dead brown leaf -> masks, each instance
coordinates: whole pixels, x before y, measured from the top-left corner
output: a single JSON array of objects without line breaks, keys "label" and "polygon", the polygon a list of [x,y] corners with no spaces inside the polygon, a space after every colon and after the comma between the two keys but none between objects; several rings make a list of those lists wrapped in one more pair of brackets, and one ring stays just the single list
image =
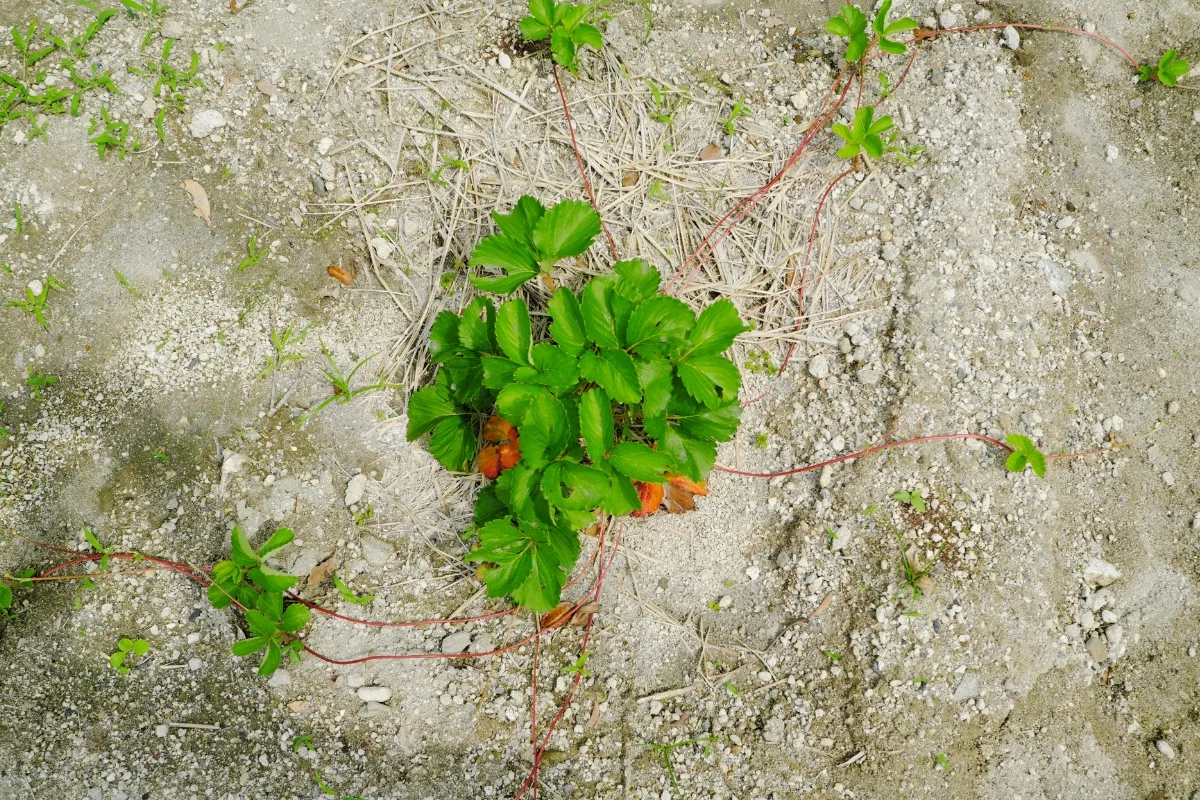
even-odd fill
[{"label": "dead brown leaf", "polygon": [[256,87],[260,92],[269,97],[274,95],[278,92],[278,87],[270,81],[266,79],[262,79],[257,82]]},{"label": "dead brown leaf", "polygon": [[640,175],[637,171],[628,171],[623,174],[621,181],[621,186],[627,188],[635,186],[639,183]]},{"label": "dead brown leaf", "polygon": [[809,614],[807,618],[810,622],[827,610],[833,601],[834,595],[831,591],[825,595],[815,610]]},{"label": "dead brown leaf", "polygon": [[337,565],[336,560],[336,556],[332,556],[323,562],[317,565],[309,574],[307,578],[307,585],[312,586],[320,584],[329,578],[333,573]]},{"label": "dead brown leaf", "polygon": [[211,211],[211,207],[207,193],[203,187],[197,182],[191,179],[185,179],[180,186],[191,195],[195,207],[193,213],[204,221],[208,227],[212,228]]},{"label": "dead brown leaf", "polygon": [[684,513],[695,509],[694,495],[685,489],[672,484],[666,485],[665,497],[668,514],[675,514]]},{"label": "dead brown leaf", "polygon": [[710,161],[718,159],[722,157],[723,153],[722,149],[715,143],[709,143],[700,150],[699,157],[701,161]]},{"label": "dead brown leaf", "polygon": [[585,726],[587,728],[593,728],[598,724],[601,715],[600,706],[600,701],[597,699],[593,699],[593,707]]}]

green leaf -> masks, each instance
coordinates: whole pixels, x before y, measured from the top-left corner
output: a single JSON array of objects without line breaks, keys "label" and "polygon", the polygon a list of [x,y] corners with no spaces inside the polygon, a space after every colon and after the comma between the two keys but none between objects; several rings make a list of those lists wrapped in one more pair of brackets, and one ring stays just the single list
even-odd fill
[{"label": "green leaf", "polygon": [[1034,445],[1031,439],[1026,436],[1018,434],[1010,434],[1005,437],[1005,442],[1011,446],[1017,451],[1025,452],[1034,449]]},{"label": "green leaf", "polygon": [[[533,227],[532,241],[538,253],[538,260],[545,269],[563,258],[576,256],[587,250],[601,230],[600,217],[587,201],[564,201],[549,209]],[[555,40],[559,39],[556,31]]]},{"label": "green leaf", "polygon": [[864,34],[859,33],[852,36],[847,46],[845,57],[848,62],[858,62],[863,56],[869,43],[868,37]]},{"label": "green leaf", "polygon": [[256,584],[267,592],[281,592],[289,589],[298,582],[299,578],[266,565],[260,565],[250,570],[248,577]]},{"label": "green leaf", "polygon": [[505,358],[493,356],[484,356],[481,361],[483,372],[483,383],[485,387],[495,390],[500,390],[514,382],[514,373],[522,366]]},{"label": "green leaf", "polygon": [[282,591],[265,591],[257,598],[256,605],[257,610],[263,614],[267,619],[274,623],[280,622],[282,618],[283,608],[283,602]]},{"label": "green leaf", "polygon": [[613,284],[614,291],[634,302],[638,303],[648,300],[656,295],[661,282],[661,276],[657,268],[652,266],[641,258],[616,262],[612,268],[618,277]]},{"label": "green leaf", "polygon": [[665,482],[664,474],[671,471],[673,465],[671,456],[654,450],[644,444],[636,442],[624,442],[615,446],[609,456],[608,463],[615,469],[631,479],[644,482]]},{"label": "green leaf", "polygon": [[133,640],[126,638],[121,638],[118,642],[118,648],[123,652],[131,650],[133,647]]},{"label": "green leaf", "polygon": [[851,33],[844,20],[839,17],[832,17],[825,22],[824,29],[829,34],[840,37],[849,37]]},{"label": "green leaf", "polygon": [[[915,19],[908,17],[904,17],[887,25],[884,32],[888,36],[917,29],[919,25]],[[904,45],[899,43],[895,43],[900,45],[902,53]]]},{"label": "green leaf", "polygon": [[883,144],[877,136],[869,135],[864,138],[862,145],[863,149],[873,158],[880,158],[883,154]]},{"label": "green leaf", "polygon": [[491,483],[481,489],[477,492],[472,522],[475,526],[479,527],[495,519],[499,519],[510,513],[509,507],[498,495],[498,487],[496,483]]},{"label": "green leaf", "polygon": [[97,553],[105,553],[109,550],[101,544],[96,536],[85,526],[83,532],[88,543]]},{"label": "green leaf", "polygon": [[690,407],[683,403],[674,404],[670,410],[683,434],[696,439],[702,440],[729,441],[736,432],[742,412],[741,405],[735,401],[713,409],[705,409]]},{"label": "green leaf", "polygon": [[496,330],[497,342],[501,350],[512,360],[524,365],[531,365],[530,352],[532,342],[531,323],[527,306],[523,299],[517,298],[500,305],[497,313]]},{"label": "green leaf", "polygon": [[548,302],[548,311],[553,321],[549,327],[549,332],[562,350],[571,355],[579,355],[587,348],[588,338],[585,332],[584,321],[578,300],[575,294],[564,288],[559,288]]},{"label": "green leaf", "polygon": [[611,303],[612,289],[611,282],[602,278],[597,278],[590,281],[582,291],[581,311],[587,338],[599,347],[616,348],[622,347],[616,331],[616,322]]},{"label": "green leaf", "polygon": [[557,459],[567,446],[570,433],[570,424],[563,403],[546,393],[534,398],[519,426],[521,458],[530,468],[536,468]]},{"label": "green leaf", "polygon": [[280,666],[282,656],[282,652],[279,644],[277,640],[273,638],[268,641],[267,652],[258,671],[259,675],[265,677],[272,675]]},{"label": "green leaf", "polygon": [[262,636],[236,641],[232,646],[232,654],[239,657],[245,657],[267,646],[268,637]]},{"label": "green leaf", "polygon": [[647,432],[654,436],[660,435],[652,429],[664,423],[668,404],[674,388],[674,372],[669,362],[660,358],[642,358],[637,361],[637,367],[644,392],[642,411]]},{"label": "green leaf", "polygon": [[659,451],[672,457],[679,472],[696,482],[702,482],[706,480],[715,462],[716,456],[716,446],[711,442],[682,435],[676,426],[670,425],[665,427],[662,435],[657,440]]},{"label": "green leaf", "polygon": [[434,364],[440,363],[458,352],[459,344],[459,317],[450,311],[442,311],[435,319],[429,334],[429,346],[430,362]]},{"label": "green leaf", "polygon": [[893,41],[885,38],[881,38],[878,43],[879,47],[886,52],[898,55],[903,54],[906,50],[906,46],[902,43]]},{"label": "green leaf", "polygon": [[529,519],[536,519],[536,512],[534,490],[539,487],[542,471],[541,467],[531,467],[523,459],[512,468],[502,473],[496,484],[498,493],[506,502],[509,508],[519,517]]},{"label": "green leaf", "polygon": [[677,340],[687,336],[696,320],[695,315],[686,304],[672,297],[656,296],[639,304],[632,312],[626,328],[625,337],[627,349],[642,354],[663,353]]},{"label": "green leaf", "polygon": [[603,37],[600,31],[595,27],[589,24],[583,23],[579,23],[574,29],[571,34],[573,42],[580,46],[587,45],[596,50],[602,49],[603,45]]},{"label": "green leaf", "polygon": [[499,294],[510,293],[537,274],[539,269],[536,257],[531,249],[521,241],[502,235],[494,235],[483,238],[476,246],[470,255],[468,263],[472,266],[484,266],[507,270],[508,275],[492,276],[472,276],[471,281],[478,289]]},{"label": "green leaf", "polygon": [[467,556],[468,561],[496,564],[483,575],[489,597],[511,596],[520,605],[538,612],[550,611],[558,604],[562,587],[579,552],[578,536],[573,532],[548,527],[529,520],[517,520],[508,517],[490,522],[479,530],[480,545]]},{"label": "green leaf", "polygon": [[0,609],[6,609],[12,606],[12,591],[8,584],[0,583]]},{"label": "green leaf", "polygon": [[280,628],[285,631],[290,633],[298,631],[305,627],[308,623],[310,619],[310,611],[309,607],[300,603],[293,603],[286,608],[283,614]]},{"label": "green leaf", "polygon": [[479,353],[491,353],[494,349],[495,308],[490,299],[482,297],[476,297],[464,308],[458,328],[458,341],[462,348]]},{"label": "green leaf", "polygon": [[704,309],[697,318],[689,336],[689,355],[704,355],[721,353],[727,350],[739,334],[750,328],[743,324],[733,303],[727,299],[721,299]]},{"label": "green leaf", "polygon": [[529,11],[533,18],[542,23],[548,27],[553,24],[555,15],[555,4],[554,0],[530,0],[529,5]]},{"label": "green leaf", "polygon": [[271,552],[287,545],[294,539],[294,534],[292,530],[285,528],[281,528],[276,531],[264,545],[259,549],[258,554],[260,558],[264,558]]},{"label": "green leaf", "polygon": [[232,593],[228,589],[224,589],[219,585],[215,583],[208,586],[206,592],[208,598],[213,607],[217,609],[222,609],[230,606],[233,601]]},{"label": "green leaf", "polygon": [[638,403],[642,398],[641,387],[636,365],[631,357],[621,349],[604,348],[597,353],[585,352],[579,361],[580,376],[602,387],[611,399],[617,403],[630,404]]},{"label": "green leaf", "polygon": [[255,636],[264,637],[268,637],[274,635],[279,628],[263,614],[257,610],[251,609],[246,612],[245,617],[251,631]]},{"label": "green leaf", "polygon": [[123,650],[118,650],[110,655],[109,662],[111,667],[116,668],[122,666],[127,656],[127,651]]},{"label": "green leaf", "polygon": [[886,20],[891,8],[893,0],[883,0],[878,9],[872,23],[872,29],[879,34],[883,34],[885,30]]},{"label": "green leaf", "polygon": [[[356,605],[363,605],[372,601],[376,595],[369,595],[357,596],[336,574],[332,576],[334,584],[342,598],[346,601]],[[478,503],[475,511],[478,511]],[[495,488],[490,486],[488,488]]]},{"label": "green leaf", "polygon": [[430,452],[440,464],[450,471],[466,472],[474,457],[477,441],[475,429],[462,416],[446,419],[435,429],[429,443]]},{"label": "green leaf", "polygon": [[597,508],[608,494],[610,487],[610,481],[607,475],[601,470],[565,460],[559,460],[549,465],[543,472],[540,485],[546,500],[554,507],[572,511],[587,511]]},{"label": "green leaf", "polygon": [[580,399],[580,426],[589,456],[594,464],[601,464],[614,444],[614,431],[611,401],[603,389],[595,388],[584,393]]},{"label": "green leaf", "polygon": [[629,478],[614,471],[610,471],[611,488],[603,507],[606,512],[615,516],[623,516],[641,508],[641,500],[634,485]]},{"label": "green leaf", "polygon": [[[545,207],[535,198],[529,195],[523,195],[518,201],[512,212],[508,214],[492,213],[492,217],[501,231],[508,236],[524,243],[533,248],[532,232],[536,224],[546,212]],[[543,38],[550,33],[548,27],[545,34],[539,38]]]},{"label": "green leaf", "polygon": [[574,72],[576,50],[569,31],[562,27],[558,26],[551,29],[551,51],[554,62]]},{"label": "green leaf", "polygon": [[1025,453],[1021,451],[1015,451],[1010,454],[1006,460],[1006,467],[1008,471],[1016,473],[1023,472],[1028,463],[1028,459]]},{"label": "green leaf", "polygon": [[516,383],[508,385],[498,393],[496,401],[496,409],[500,416],[519,428],[524,422],[528,411],[535,402],[547,398],[554,399],[545,387]]},{"label": "green leaf", "polygon": [[519,25],[522,35],[526,40],[533,41],[543,40],[550,35],[550,27],[530,16],[521,19]]},{"label": "green leaf", "polygon": [[740,374],[735,364],[728,359],[718,355],[690,356],[676,366],[677,375],[690,395],[704,405],[710,408],[729,401],[736,401],[741,382]]},{"label": "green leaf", "polygon": [[460,416],[463,412],[451,399],[445,386],[436,385],[418,390],[410,398],[408,412],[407,435],[408,441],[413,441],[436,427],[445,420]]},{"label": "green leaf", "polygon": [[1034,449],[1027,454],[1027,457],[1035,475],[1040,478],[1045,476],[1046,468],[1046,460],[1044,455],[1040,450]]},{"label": "green leaf", "polygon": [[231,533],[231,550],[232,560],[239,566],[253,566],[259,563],[260,559],[254,550],[244,532],[240,527],[235,525]]},{"label": "green leaf", "polygon": [[545,341],[533,346],[532,351],[533,367],[523,367],[514,371],[513,378],[522,382],[550,386],[559,391],[568,391],[578,383],[579,375],[577,358],[566,354],[559,348]]}]

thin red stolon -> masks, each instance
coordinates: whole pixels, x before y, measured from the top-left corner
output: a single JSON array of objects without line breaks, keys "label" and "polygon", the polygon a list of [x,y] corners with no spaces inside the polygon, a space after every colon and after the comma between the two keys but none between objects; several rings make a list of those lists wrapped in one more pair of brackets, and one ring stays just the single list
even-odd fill
[{"label": "thin red stolon", "polygon": [[[575,160],[591,204],[594,210],[600,215],[600,209],[591,182],[587,176],[575,134],[573,122],[565,95],[557,64],[551,64],[559,97],[567,124]],[[613,238],[601,216],[601,225],[609,246],[610,252],[615,261],[618,257],[618,251]]]}]

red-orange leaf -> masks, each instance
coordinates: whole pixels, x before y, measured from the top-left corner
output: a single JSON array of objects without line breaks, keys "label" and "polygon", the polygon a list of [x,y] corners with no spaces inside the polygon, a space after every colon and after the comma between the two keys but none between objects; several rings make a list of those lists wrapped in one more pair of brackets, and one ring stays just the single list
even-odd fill
[{"label": "red-orange leaf", "polygon": [[501,471],[513,467],[520,459],[519,444],[515,438],[507,442],[498,446],[498,450],[501,464]]},{"label": "red-orange leaf", "polygon": [[655,513],[663,502],[664,496],[664,485],[660,483],[645,483],[634,481],[635,486],[641,503],[641,508],[632,512],[631,517],[644,517]]},{"label": "red-orange leaf", "polygon": [[568,602],[561,602],[557,607],[543,615],[541,619],[541,627],[545,629],[557,627],[565,624],[570,619],[573,604]]},{"label": "red-orange leaf", "polygon": [[494,445],[487,447],[480,451],[478,458],[478,463],[480,471],[483,475],[489,479],[496,479],[502,470],[501,455],[498,447]]},{"label": "red-orange leaf", "polygon": [[707,496],[707,488],[706,483],[697,483],[693,481],[685,475],[676,473],[677,474],[669,474],[665,476],[671,484],[694,495]]},{"label": "red-orange leaf", "polygon": [[499,443],[516,440],[518,435],[515,427],[510,423],[497,415],[492,415],[485,424],[482,432],[483,438],[487,441]]}]

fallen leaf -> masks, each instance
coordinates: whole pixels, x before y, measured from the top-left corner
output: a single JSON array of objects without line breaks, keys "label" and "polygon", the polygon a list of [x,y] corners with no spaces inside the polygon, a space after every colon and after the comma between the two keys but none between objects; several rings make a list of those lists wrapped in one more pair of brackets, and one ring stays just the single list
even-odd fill
[{"label": "fallen leaf", "polygon": [[668,514],[675,514],[684,513],[695,509],[694,495],[686,490],[674,485],[668,484],[665,488],[665,498]]},{"label": "fallen leaf", "polygon": [[355,273],[340,266],[331,264],[327,268],[328,275],[344,285],[349,286],[353,284],[356,277]]},{"label": "fallen leaf", "polygon": [[637,171],[628,171],[623,174],[621,181],[621,186],[627,188],[635,186],[639,183],[640,175]]},{"label": "fallen leaf", "polygon": [[333,572],[337,565],[336,560],[336,556],[332,556],[323,562],[314,567],[307,577],[307,585],[312,586],[317,585],[328,579]]},{"label": "fallen leaf", "polygon": [[579,627],[585,627],[592,615],[600,610],[600,604],[596,602],[587,602],[580,606],[579,608],[571,618],[570,624]]},{"label": "fallen leaf", "polygon": [[715,143],[709,143],[700,150],[699,157],[701,161],[710,161],[718,159],[722,157],[723,153],[722,149]]},{"label": "fallen leaf", "polygon": [[581,533],[584,535],[595,538],[598,537],[602,527],[602,523],[598,521],[585,528]]},{"label": "fallen leaf", "polygon": [[261,79],[256,83],[256,87],[260,92],[269,97],[274,95],[278,92],[278,87],[270,81],[266,79]]},{"label": "fallen leaf", "polygon": [[568,613],[572,608],[574,604],[567,602],[562,602],[552,610],[543,615],[541,619],[541,625],[542,629],[547,629],[561,626],[567,622],[569,617]]},{"label": "fallen leaf", "polygon": [[501,458],[498,446],[493,445],[484,448],[479,452],[478,459],[478,466],[481,473],[490,480],[495,480],[499,475],[502,470]]},{"label": "fallen leaf", "polygon": [[482,431],[482,437],[487,441],[497,443],[507,442],[518,438],[518,433],[516,428],[510,423],[498,415],[492,415],[486,422]]},{"label": "fallen leaf", "polygon": [[807,618],[810,622],[827,610],[833,601],[834,595],[831,591],[825,595],[815,610],[809,614]]},{"label": "fallen leaf", "polygon": [[520,453],[519,444],[515,439],[498,446],[501,466],[501,471],[514,467],[520,459]]},{"label": "fallen leaf", "polygon": [[916,29],[913,33],[914,38],[917,39],[933,38],[937,35],[937,31],[934,29],[925,27],[921,27]]},{"label": "fallen leaf", "polygon": [[632,512],[631,517],[645,517],[655,513],[662,504],[664,497],[664,485],[660,483],[645,483],[634,481],[641,503],[641,508]]},{"label": "fallen leaf", "polygon": [[601,714],[600,707],[600,701],[597,699],[593,699],[593,707],[585,726],[587,728],[593,728],[599,722]]},{"label": "fallen leaf", "polygon": [[180,186],[191,195],[195,207],[193,213],[204,221],[208,227],[212,228],[211,212],[211,208],[208,196],[204,188],[197,181],[190,179],[185,179]]},{"label": "fallen leaf", "polygon": [[698,483],[693,481],[683,474],[675,473],[666,475],[668,482],[672,485],[688,492],[694,495],[707,496],[707,484],[702,482]]}]

